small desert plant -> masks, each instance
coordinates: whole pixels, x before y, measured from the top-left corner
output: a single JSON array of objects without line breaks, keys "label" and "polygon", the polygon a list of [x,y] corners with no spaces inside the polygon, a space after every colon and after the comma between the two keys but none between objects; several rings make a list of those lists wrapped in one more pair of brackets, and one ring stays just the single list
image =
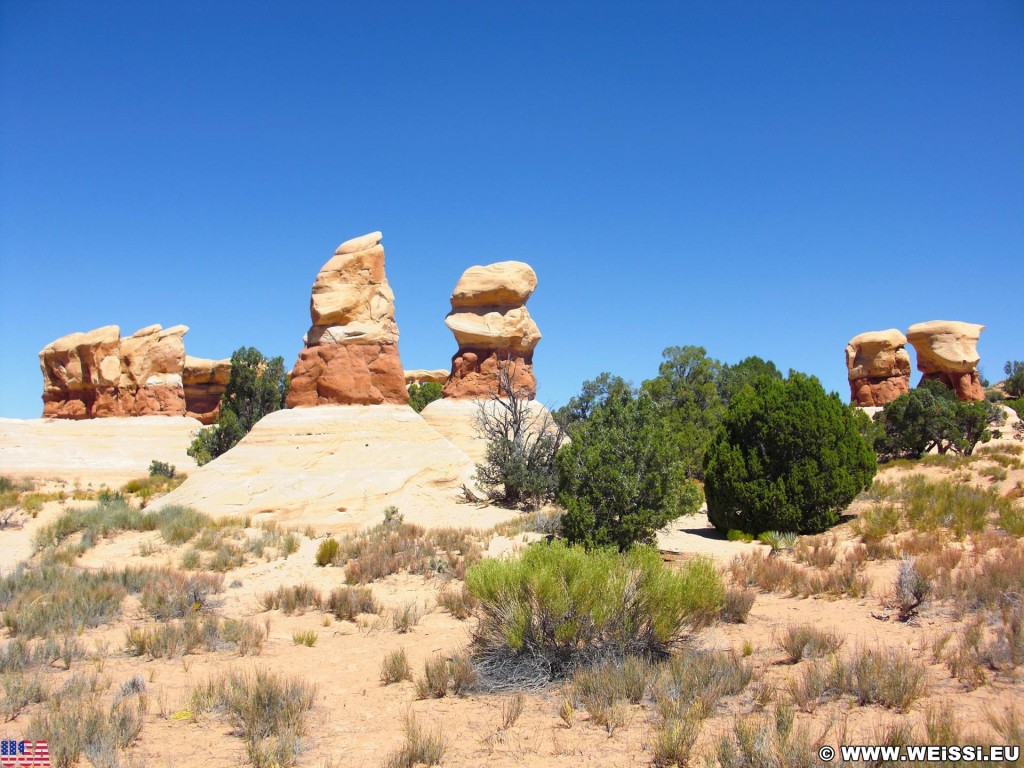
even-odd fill
[{"label": "small desert plant", "polygon": [[318,637],[318,633],[312,630],[293,631],[293,644],[298,645],[303,645],[307,647],[312,647],[316,644]]},{"label": "small desert plant", "polygon": [[817,744],[806,729],[795,726],[795,713],[790,705],[781,703],[776,705],[774,712],[753,717],[736,715],[731,733],[721,736],[715,755],[719,768],[738,768],[778,766],[789,768],[812,768],[820,764],[815,753]]},{"label": "small desert plant", "polygon": [[686,768],[690,763],[690,756],[699,736],[703,719],[702,714],[697,709],[683,717],[665,720],[656,728],[653,752],[653,761],[655,766],[667,768],[671,766],[678,768]]},{"label": "small desert plant", "polygon": [[165,572],[155,572],[155,578],[149,579],[142,588],[140,595],[140,606],[155,619],[163,621],[174,618],[180,618],[203,610],[208,607],[213,594],[223,590],[223,576],[219,574],[197,573],[185,573],[174,571]]},{"label": "small desert plant", "polygon": [[730,623],[745,623],[756,598],[756,591],[749,589],[741,589],[730,587],[725,592],[723,606],[720,612],[721,620]]},{"label": "small desert plant", "polygon": [[387,685],[399,682],[403,680],[412,680],[412,675],[407,656],[403,648],[390,652],[386,654],[381,666],[380,677],[383,684]]},{"label": "small desert plant", "polygon": [[392,611],[391,617],[393,630],[401,634],[408,633],[415,626],[419,623],[422,613],[419,607],[415,601],[411,601]]},{"label": "small desert plant", "polygon": [[818,658],[835,652],[843,643],[843,638],[833,632],[819,629],[810,625],[788,626],[779,639],[779,646],[786,654],[787,662],[796,663],[805,658]]},{"label": "small desert plant", "polygon": [[449,662],[450,674],[450,681],[453,694],[460,696],[465,695],[477,679],[477,674],[470,656],[464,652],[452,657]]},{"label": "small desert plant", "polygon": [[325,603],[325,609],[341,620],[354,621],[359,614],[379,614],[382,609],[369,587],[339,587],[332,590]]},{"label": "small desert plant", "polygon": [[802,537],[793,548],[793,555],[796,560],[819,569],[827,569],[833,565],[837,556],[836,541],[834,536],[828,535],[821,535],[809,537]]},{"label": "small desert plant", "polygon": [[731,529],[727,531],[726,537],[728,541],[737,542],[746,542],[748,543],[754,541],[754,534],[737,529]]},{"label": "small desert plant", "polygon": [[316,686],[301,680],[285,678],[260,669],[251,672],[231,671],[220,677],[211,679],[197,687],[191,693],[191,710],[196,714],[218,709],[228,714],[235,723],[245,742],[249,761],[256,766],[280,765],[285,766],[292,764],[298,755],[308,713],[315,703]]},{"label": "small desert plant", "polygon": [[453,617],[459,620],[466,620],[472,613],[473,609],[477,604],[476,600],[464,584],[460,589],[447,588],[439,592],[437,596],[437,604],[449,611]]},{"label": "small desert plant", "polygon": [[317,566],[324,567],[335,562],[340,546],[337,540],[333,538],[326,538],[318,545],[315,560]]},{"label": "small desert plant", "polygon": [[914,559],[904,558],[900,563],[895,588],[895,594],[898,610],[898,617],[900,621],[907,621],[914,615],[928,596],[930,589],[929,581],[917,570]]},{"label": "small desert plant", "polygon": [[758,541],[769,546],[771,554],[791,549],[796,541],[796,534],[792,532],[766,531],[758,535]]},{"label": "small desert plant", "polygon": [[312,608],[320,609],[324,603],[323,598],[319,591],[306,583],[289,587],[281,586],[275,590],[266,592],[256,597],[264,611],[279,609],[286,615],[301,614],[307,609]]},{"label": "small desert plant", "polygon": [[430,766],[439,764],[443,758],[447,748],[447,743],[440,730],[427,732],[416,719],[414,714],[410,713],[406,718],[405,729],[406,743],[402,748],[388,757],[383,764],[383,768],[413,768],[420,765]]},{"label": "small desert plant", "polygon": [[904,712],[916,699],[926,695],[927,689],[926,671],[924,665],[905,652],[892,649],[860,649],[847,667],[848,671],[849,692],[853,694],[859,704],[878,704]]},{"label": "small desert plant", "polygon": [[748,685],[752,676],[752,667],[737,654],[731,652],[707,651],[686,648],[680,653],[672,656],[660,669],[653,690],[656,710],[664,721],[681,720],[698,711],[704,716],[710,715],[721,698],[738,694]]},{"label": "small desert plant", "polygon": [[449,683],[451,678],[451,670],[448,660],[441,656],[437,656],[424,662],[424,675],[416,680],[416,690],[419,698],[442,698],[447,695]]},{"label": "small desert plant", "polygon": [[522,693],[517,693],[502,700],[501,711],[502,729],[507,730],[515,725],[521,715],[524,708],[525,698]]}]

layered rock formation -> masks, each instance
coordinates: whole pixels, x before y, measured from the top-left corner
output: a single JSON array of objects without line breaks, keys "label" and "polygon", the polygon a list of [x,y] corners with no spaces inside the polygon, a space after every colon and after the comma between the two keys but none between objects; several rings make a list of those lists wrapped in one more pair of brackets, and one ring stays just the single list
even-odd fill
[{"label": "layered rock formation", "polygon": [[914,347],[917,355],[917,368],[923,375],[922,379],[933,379],[941,381],[956,393],[960,400],[984,400],[984,392],[977,369],[980,357],[977,351],[977,343],[985,326],[966,322],[936,320],[913,325],[908,329],[907,338]]},{"label": "layered rock formation", "polygon": [[397,346],[398,332],[394,314],[394,296],[386,280],[380,231],[347,241],[338,247],[333,257],[322,267],[313,285],[310,306],[312,325],[304,340],[305,346],[293,368],[287,402],[289,408],[336,404],[362,405],[409,402]]},{"label": "layered rock formation", "polygon": [[207,425],[216,421],[219,410],[220,400],[230,379],[231,363],[230,359],[215,360],[186,356],[182,375],[187,414]]},{"label": "layered rock formation", "polygon": [[397,505],[408,522],[429,526],[489,526],[509,517],[509,511],[494,507],[484,510],[464,503],[463,485],[472,487],[473,463],[468,456],[406,405],[373,405],[280,410],[266,416],[230,451],[191,473],[184,484],[150,506],[153,510],[172,505],[187,505],[215,517],[234,515],[266,515],[282,523],[316,525],[332,531],[355,530],[381,521],[386,506]]},{"label": "layered rock formation", "polygon": [[185,358],[183,336],[189,329],[181,324],[164,330],[159,324],[150,326],[122,339],[118,326],[111,325],[85,333],[73,333],[56,340],[43,349],[39,354],[44,383],[44,416],[75,419],[151,415],[185,415],[186,407],[182,376]]},{"label": "layered rock formation", "polygon": [[446,369],[432,369],[426,370],[422,369],[404,370],[405,383],[407,387],[413,384],[422,384],[430,382],[444,384],[448,378],[450,372]]},{"label": "layered rock formation", "polygon": [[851,403],[861,407],[882,406],[910,390],[910,358],[905,348],[906,338],[897,328],[888,330],[862,333],[851,339],[846,348],[846,362],[851,393]]},{"label": "layered rock formation", "polygon": [[451,311],[444,321],[455,336],[459,348],[452,360],[451,373],[443,389],[445,398],[477,399],[486,397],[496,392],[497,375],[502,366],[508,365],[513,375],[513,386],[532,399],[536,393],[536,382],[532,365],[533,350],[542,337],[525,304],[537,286],[537,275],[529,265],[515,260],[468,268],[458,282],[451,296]]}]

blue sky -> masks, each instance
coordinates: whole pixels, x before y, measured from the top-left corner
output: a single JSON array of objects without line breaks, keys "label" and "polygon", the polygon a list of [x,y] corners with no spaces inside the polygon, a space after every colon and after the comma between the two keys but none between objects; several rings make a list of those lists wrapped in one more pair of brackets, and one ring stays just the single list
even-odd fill
[{"label": "blue sky", "polygon": [[529,307],[545,336],[534,354],[542,401],[560,404],[604,369],[638,382],[655,374],[663,347],[697,343],[727,363],[754,354],[814,375],[847,398],[843,346],[858,332],[954,318],[988,325],[979,345],[985,374],[996,381],[1007,358],[1024,359],[1024,5],[1018,2],[402,2],[0,2],[0,416],[33,418],[41,412],[38,350],[64,333],[118,323],[124,335],[150,323],[188,324],[188,353],[218,358],[245,344],[294,363],[309,323],[308,297],[315,274],[341,240],[382,229],[406,368],[447,367],[456,344],[443,323],[452,287],[466,266],[508,259],[527,260],[540,278]]}]

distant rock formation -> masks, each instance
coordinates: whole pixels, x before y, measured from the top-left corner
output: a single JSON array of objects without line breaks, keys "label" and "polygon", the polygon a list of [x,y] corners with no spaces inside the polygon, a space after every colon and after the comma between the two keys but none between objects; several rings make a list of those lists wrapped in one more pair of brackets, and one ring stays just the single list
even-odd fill
[{"label": "distant rock formation", "polygon": [[444,384],[448,378],[450,372],[446,369],[433,369],[427,370],[421,369],[405,370],[404,373],[405,383],[407,387],[413,384],[422,384],[430,382]]},{"label": "distant rock formation", "polygon": [[386,280],[381,232],[375,232],[346,242],[336,249],[335,254],[321,269],[313,285],[310,306],[312,325],[304,340],[305,346],[293,368],[287,402],[289,408],[336,404],[404,404],[409,401],[397,345],[399,335],[394,313],[394,296]]},{"label": "distant rock formation", "polygon": [[464,271],[451,296],[452,310],[444,320],[458,342],[458,351],[453,358],[451,373],[443,387],[444,398],[479,399],[496,393],[496,375],[503,364],[509,364],[514,372],[514,386],[525,391],[532,400],[536,394],[536,383],[532,363],[533,350],[541,338],[540,331],[524,305],[538,285],[534,269],[522,262],[506,261],[483,266],[474,266]]},{"label": "distant rock formation", "polygon": [[897,328],[888,330],[868,332],[857,335],[846,346],[846,362],[851,393],[851,401],[854,405],[862,407],[882,406],[896,399],[900,395],[910,391],[910,358],[904,347],[908,340]]},{"label": "distant rock formation", "polygon": [[43,417],[78,419],[130,416],[161,415],[184,416],[188,410],[183,380],[185,357],[183,337],[188,330],[183,324],[164,329],[159,325],[148,326],[127,337],[121,337],[119,326],[110,325],[85,333],[73,333],[58,339],[45,347],[39,354],[44,383],[43,396]]},{"label": "distant rock formation", "polygon": [[208,425],[214,423],[219,413],[220,400],[230,379],[231,363],[230,359],[215,360],[186,356],[182,375],[187,414]]},{"label": "distant rock formation", "polygon": [[985,326],[966,322],[937,320],[912,325],[907,332],[907,338],[914,347],[917,355],[917,368],[923,375],[922,379],[933,379],[941,381],[956,393],[959,399],[965,401],[984,401],[984,392],[977,369],[980,357],[977,351],[977,343]]}]

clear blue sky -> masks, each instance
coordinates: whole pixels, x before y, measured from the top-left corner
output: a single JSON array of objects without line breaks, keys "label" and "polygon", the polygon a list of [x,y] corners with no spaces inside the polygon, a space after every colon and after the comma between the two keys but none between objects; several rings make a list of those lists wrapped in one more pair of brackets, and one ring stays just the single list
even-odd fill
[{"label": "clear blue sky", "polygon": [[38,350],[64,333],[117,323],[125,334],[152,323],[189,325],[188,353],[218,358],[245,344],[294,363],[309,323],[308,298],[314,275],[343,239],[382,229],[406,368],[447,367],[456,344],[443,323],[452,287],[466,266],[508,259],[529,261],[541,281],[528,307],[545,335],[534,356],[542,400],[558,405],[603,369],[639,382],[655,373],[664,346],[698,343],[727,363],[755,354],[812,374],[847,398],[843,348],[856,333],[943,318],[983,323],[982,368],[994,382],[1008,358],[1024,359],[1024,4],[1017,2],[426,2],[62,2],[1,0],[0,25],[0,416],[35,417],[41,412]]}]

